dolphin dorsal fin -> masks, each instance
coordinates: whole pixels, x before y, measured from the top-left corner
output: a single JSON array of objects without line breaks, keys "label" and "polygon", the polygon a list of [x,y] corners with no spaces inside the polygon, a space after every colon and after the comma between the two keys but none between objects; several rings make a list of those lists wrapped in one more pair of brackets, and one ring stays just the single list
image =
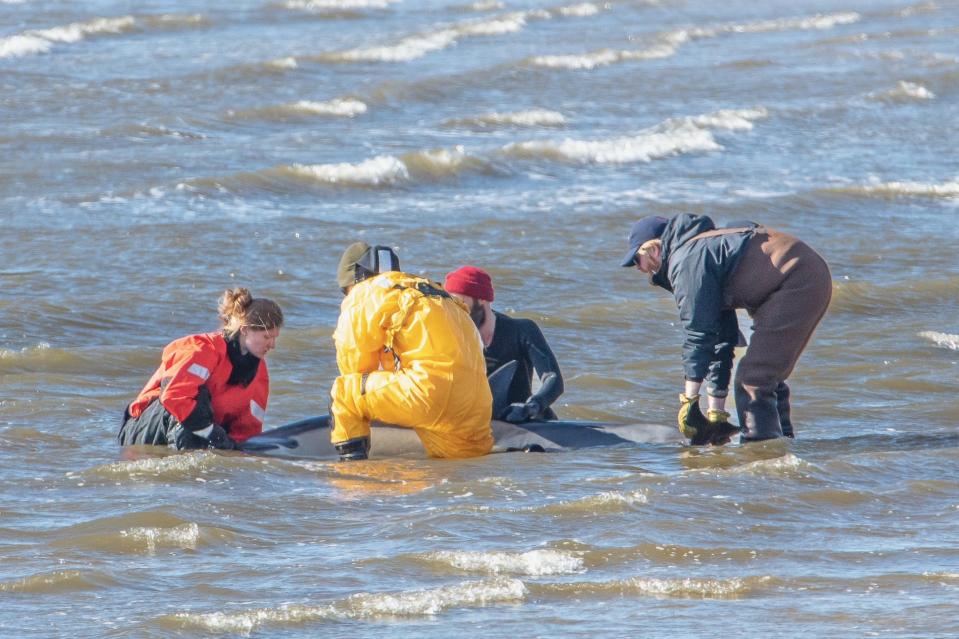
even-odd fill
[{"label": "dolphin dorsal fin", "polygon": [[492,408],[492,418],[496,419],[503,414],[509,405],[509,389],[512,383],[518,364],[517,360],[511,360],[498,368],[488,376],[488,381],[493,399]]}]

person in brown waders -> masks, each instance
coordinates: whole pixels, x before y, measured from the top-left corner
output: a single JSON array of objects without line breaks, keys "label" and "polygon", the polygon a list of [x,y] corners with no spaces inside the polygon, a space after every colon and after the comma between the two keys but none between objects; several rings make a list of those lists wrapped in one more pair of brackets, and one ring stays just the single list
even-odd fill
[{"label": "person in brown waders", "polygon": [[[674,294],[685,334],[683,358],[685,381],[678,418],[680,432],[695,445],[726,443],[739,428],[729,423],[725,405],[735,348],[742,343],[735,309],[746,309],[754,323],[750,342],[737,370],[734,389],[743,442],[795,436],[790,416],[790,392],[786,381],[830,303],[832,291],[831,273],[824,259],[810,247],[793,236],[746,221],[718,230],[708,216],[681,214],[671,219],[651,215],[634,223],[628,236],[629,248],[620,266],[633,267],[650,276],[650,282]],[[699,406],[700,390],[705,382],[708,410],[704,416]]]}]

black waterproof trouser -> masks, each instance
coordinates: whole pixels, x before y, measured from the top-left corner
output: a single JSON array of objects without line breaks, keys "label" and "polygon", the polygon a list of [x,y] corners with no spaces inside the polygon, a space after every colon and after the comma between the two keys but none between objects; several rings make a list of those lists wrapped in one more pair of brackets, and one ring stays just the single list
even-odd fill
[{"label": "black waterproof trouser", "polygon": [[[211,444],[208,440],[199,436],[184,428],[176,418],[156,399],[148,405],[137,419],[129,415],[128,408],[124,410],[123,421],[117,435],[117,441],[121,446],[136,445],[174,445],[178,450],[207,448]],[[201,393],[196,400],[209,402],[209,396]]]}]

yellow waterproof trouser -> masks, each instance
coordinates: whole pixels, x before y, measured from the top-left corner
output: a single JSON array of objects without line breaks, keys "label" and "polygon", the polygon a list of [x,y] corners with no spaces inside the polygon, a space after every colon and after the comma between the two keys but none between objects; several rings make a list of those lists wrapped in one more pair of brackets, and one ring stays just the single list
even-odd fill
[{"label": "yellow waterproof trouser", "polygon": [[453,383],[443,394],[434,389],[429,398],[421,392],[414,376],[405,371],[377,371],[367,375],[351,374],[336,378],[332,391],[332,414],[335,421],[331,439],[336,442],[369,435],[371,420],[414,429],[430,457],[451,458],[464,458],[485,455],[492,449],[493,441],[490,425],[491,416],[489,391],[484,378],[481,385],[470,384],[468,388],[459,388]]}]

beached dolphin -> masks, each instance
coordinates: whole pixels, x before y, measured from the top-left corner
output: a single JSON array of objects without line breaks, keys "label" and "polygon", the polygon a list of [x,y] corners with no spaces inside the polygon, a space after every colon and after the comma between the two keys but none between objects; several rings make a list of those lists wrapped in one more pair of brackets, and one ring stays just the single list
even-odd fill
[{"label": "beached dolphin", "polygon": [[[652,424],[624,424],[582,421],[536,421],[514,424],[493,419],[491,425],[495,444],[492,452],[526,451],[545,452],[560,451],[605,446],[650,443],[680,443],[684,441],[676,428]],[[328,414],[306,419],[270,430],[248,439],[240,446],[241,450],[259,455],[317,459],[338,459],[338,455],[330,441],[330,426]],[[413,429],[374,422],[371,429],[371,446],[369,454],[371,458],[397,457],[427,457],[422,444]],[[502,414],[508,404],[508,391],[516,366],[515,360],[499,368],[489,378],[493,399],[493,415]]]}]

